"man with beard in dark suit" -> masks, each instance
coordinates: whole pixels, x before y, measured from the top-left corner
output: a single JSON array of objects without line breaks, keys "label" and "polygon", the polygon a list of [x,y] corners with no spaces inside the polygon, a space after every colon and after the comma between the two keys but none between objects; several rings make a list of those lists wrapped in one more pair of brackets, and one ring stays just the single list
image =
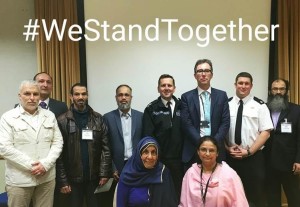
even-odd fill
[{"label": "man with beard in dark suit", "polygon": [[275,79],[269,87],[269,93],[267,106],[270,110],[274,128],[271,132],[270,138],[267,142],[264,150],[266,154],[267,166],[267,198],[268,206],[277,207],[281,207],[281,184],[286,195],[289,207],[294,207],[299,206],[300,200],[299,180],[300,168],[300,109],[299,105],[288,102],[288,93],[289,85],[287,80],[281,79]]},{"label": "man with beard in dark suit", "polygon": [[142,136],[142,121],[143,113],[131,108],[132,94],[132,89],[129,85],[125,84],[120,84],[116,89],[115,99],[117,103],[118,108],[109,112],[104,115],[104,120],[108,127],[108,137],[112,155],[112,161],[113,175],[114,181],[109,192],[101,193],[100,197],[102,198],[102,205],[106,207],[113,207],[113,202],[114,194],[117,183],[119,181],[119,177],[126,162],[130,158]]}]

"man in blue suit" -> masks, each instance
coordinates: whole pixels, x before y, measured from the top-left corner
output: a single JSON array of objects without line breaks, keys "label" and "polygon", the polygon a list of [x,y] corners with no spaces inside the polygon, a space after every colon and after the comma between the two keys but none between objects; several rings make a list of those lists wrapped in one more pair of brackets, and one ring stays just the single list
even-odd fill
[{"label": "man in blue suit", "polygon": [[[46,109],[47,109],[54,113],[56,118],[60,115],[68,111],[68,107],[67,107],[66,103],[57,100],[50,97],[53,87],[53,80],[51,76],[46,72],[41,72],[36,74],[33,78],[33,80],[37,82],[40,90],[40,98],[39,105]],[[54,207],[62,207],[66,206],[66,195],[60,193],[60,189],[56,186],[55,190],[54,199]]]},{"label": "man in blue suit", "polygon": [[110,144],[113,163],[113,176],[115,181],[108,195],[105,196],[106,203],[102,206],[112,206],[113,197],[114,189],[116,184],[119,179],[120,174],[128,158],[131,157],[133,151],[142,137],[142,123],[143,113],[139,111],[132,109],[131,108],[132,92],[132,88],[127,85],[123,84],[117,87],[115,96],[118,107],[118,109],[109,112],[104,115],[104,119],[108,127],[108,135]]},{"label": "man in blue suit", "polygon": [[[198,141],[204,136],[212,136],[216,138],[220,146],[220,150],[218,159],[223,160],[225,159],[225,150],[224,139],[228,132],[230,125],[230,118],[228,102],[228,98],[226,92],[211,87],[210,82],[213,76],[213,69],[212,62],[207,59],[201,59],[196,62],[194,69],[194,76],[198,83],[198,87],[181,95],[182,104],[181,115],[182,126],[185,136],[183,148],[183,161],[185,164],[185,171],[191,166],[191,164],[197,161],[196,148]],[[203,97],[207,97],[207,99]]]},{"label": "man in blue suit", "polygon": [[49,97],[52,91],[53,85],[52,77],[47,73],[45,72],[39,72],[41,73],[37,73],[34,77],[33,80],[37,82],[39,86],[40,90],[40,95],[41,101],[45,103],[45,107],[44,105],[43,108],[47,109],[53,112],[55,115],[57,117],[62,114],[69,110],[68,109],[67,105],[63,102],[53,99]]}]

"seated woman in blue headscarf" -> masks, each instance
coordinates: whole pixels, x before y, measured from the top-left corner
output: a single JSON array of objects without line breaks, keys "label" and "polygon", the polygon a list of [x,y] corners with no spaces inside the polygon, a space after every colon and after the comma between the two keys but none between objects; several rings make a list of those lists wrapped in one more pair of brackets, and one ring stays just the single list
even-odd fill
[{"label": "seated woman in blue headscarf", "polygon": [[176,195],[173,182],[169,170],[159,160],[160,151],[158,143],[151,137],[144,137],[138,144],[131,158],[129,158],[122,171],[116,192],[116,207],[173,207],[178,206],[178,202],[176,199]]}]

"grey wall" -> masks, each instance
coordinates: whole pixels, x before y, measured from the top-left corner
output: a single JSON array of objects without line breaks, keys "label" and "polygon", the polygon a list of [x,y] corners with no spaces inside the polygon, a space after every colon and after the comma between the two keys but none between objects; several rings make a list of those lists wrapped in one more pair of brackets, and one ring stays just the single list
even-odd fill
[{"label": "grey wall", "polygon": [[[31,79],[37,70],[37,64],[35,42],[26,42],[23,36],[24,28],[24,24],[27,24],[29,18],[34,18],[34,4],[32,0],[1,0],[0,15],[0,27],[1,25],[0,34],[0,81],[1,85],[0,90],[1,104],[0,111],[0,115],[13,107],[15,103],[18,103],[18,95],[17,97],[19,83],[25,79]],[[0,159],[0,193],[4,191],[4,161]]]},{"label": "grey wall", "polygon": [[[133,107],[142,111],[148,103],[157,97],[157,78],[165,72],[175,76],[177,89],[175,95],[179,97],[184,92],[197,86],[193,76],[193,67],[196,60],[200,58],[208,58],[212,60],[214,65],[214,76],[212,82],[213,86],[227,91],[229,96],[234,95],[234,78],[237,73],[243,71],[247,71],[254,75],[254,84],[253,93],[265,100],[267,93],[268,57],[268,42],[250,41],[235,42],[231,41],[217,42],[212,40],[207,47],[201,48],[196,46],[197,40],[185,42],[175,38],[172,42],[167,41],[166,26],[161,27],[161,40],[157,42],[142,41],[106,42],[100,40],[93,42],[87,41],[87,58],[89,97],[89,104],[102,114],[116,108],[114,96],[116,86],[123,83],[127,83],[133,87]],[[155,18],[170,18],[179,20],[179,25],[188,24],[194,27],[200,24],[208,24],[212,26],[219,24],[227,25],[231,19],[237,23],[238,18],[242,18],[244,22],[254,27],[260,24],[269,24],[270,8],[270,0],[263,1],[259,0],[218,0],[210,1],[200,0],[178,1],[159,0],[145,1],[136,0],[126,1],[121,0],[107,1],[90,0],[85,2],[86,19],[94,18],[100,22],[107,21],[111,24],[136,24],[147,25],[153,23]],[[34,6],[32,0],[1,0],[0,15],[0,84],[0,94],[2,98],[0,110],[1,115],[6,111],[12,108],[14,104],[18,102],[18,86],[21,80],[31,79],[37,70],[36,48],[34,42],[26,42],[23,36],[24,24],[28,24],[28,19],[34,17]],[[4,161],[0,161],[0,192],[4,191]]]},{"label": "grey wall", "polygon": [[18,101],[18,97],[17,96],[19,83],[25,79],[31,79],[37,70],[37,64],[35,42],[26,42],[23,33],[25,30],[23,25],[28,23],[28,19],[34,18],[34,5],[32,0],[2,0],[0,10],[0,23],[1,27],[0,34],[0,58],[1,66],[0,64],[1,71],[0,80],[1,84],[0,91],[1,97],[5,98],[1,101],[0,114],[1,114],[13,107]]},{"label": "grey wall", "polygon": [[[228,34],[225,42],[217,42],[210,36],[211,42],[205,47],[197,47],[197,39],[185,42],[176,37],[171,41],[167,41],[167,25],[160,24],[160,40],[156,42],[149,42],[145,38],[141,41],[128,41],[120,42],[112,41],[104,41],[103,28],[90,24],[100,32],[100,40],[92,42],[87,40],[87,62],[89,95],[89,104],[101,113],[105,113],[116,108],[115,97],[115,89],[119,84],[126,83],[133,87],[133,108],[143,111],[147,104],[158,97],[157,86],[157,80],[161,74],[168,73],[174,76],[177,88],[175,95],[180,97],[182,93],[196,87],[196,82],[193,76],[193,68],[197,59],[208,58],[213,61],[214,69],[214,76],[212,80],[212,86],[226,90],[229,96],[234,95],[234,78],[240,71],[249,71],[254,77],[253,94],[265,100],[267,94],[268,60],[269,41],[261,42],[257,40],[249,41],[231,41]],[[177,36],[178,25],[188,24],[195,28],[200,24],[207,24],[213,27],[218,24],[228,25],[231,20],[237,24],[240,17],[244,24],[249,24],[254,28],[260,24],[270,25],[270,0],[263,1],[259,0],[216,0],[212,1],[200,0],[178,1],[159,0],[145,1],[136,0],[126,1],[121,0],[109,1],[90,0],[85,2],[85,9],[86,19],[95,19],[102,23],[106,20],[111,26],[108,32],[108,36],[113,33],[112,27],[118,23],[126,27],[130,24],[139,24],[145,27],[155,22],[155,18],[161,18],[178,19],[178,23],[172,31],[173,38]],[[247,31],[243,29],[243,38],[247,37]],[[91,37],[95,37],[94,32],[87,32]],[[237,29],[233,34],[237,36]]]}]

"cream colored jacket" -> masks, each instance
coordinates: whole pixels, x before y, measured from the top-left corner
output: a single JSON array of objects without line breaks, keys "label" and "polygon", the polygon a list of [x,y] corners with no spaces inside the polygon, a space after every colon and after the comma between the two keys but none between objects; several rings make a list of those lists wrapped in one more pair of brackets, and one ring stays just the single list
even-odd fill
[{"label": "cream colored jacket", "polygon": [[[37,119],[35,119],[36,127],[34,127],[25,115],[24,109],[20,106],[18,106],[2,115],[0,125],[0,155],[3,156],[6,161],[6,167],[5,176],[7,185],[22,187],[36,186],[54,179],[56,174],[55,165],[56,160],[59,156],[62,150],[63,140],[54,114],[50,111],[39,107],[36,113]],[[40,161],[46,170],[46,174],[37,176],[35,175],[31,175],[32,163],[36,161]]]}]

